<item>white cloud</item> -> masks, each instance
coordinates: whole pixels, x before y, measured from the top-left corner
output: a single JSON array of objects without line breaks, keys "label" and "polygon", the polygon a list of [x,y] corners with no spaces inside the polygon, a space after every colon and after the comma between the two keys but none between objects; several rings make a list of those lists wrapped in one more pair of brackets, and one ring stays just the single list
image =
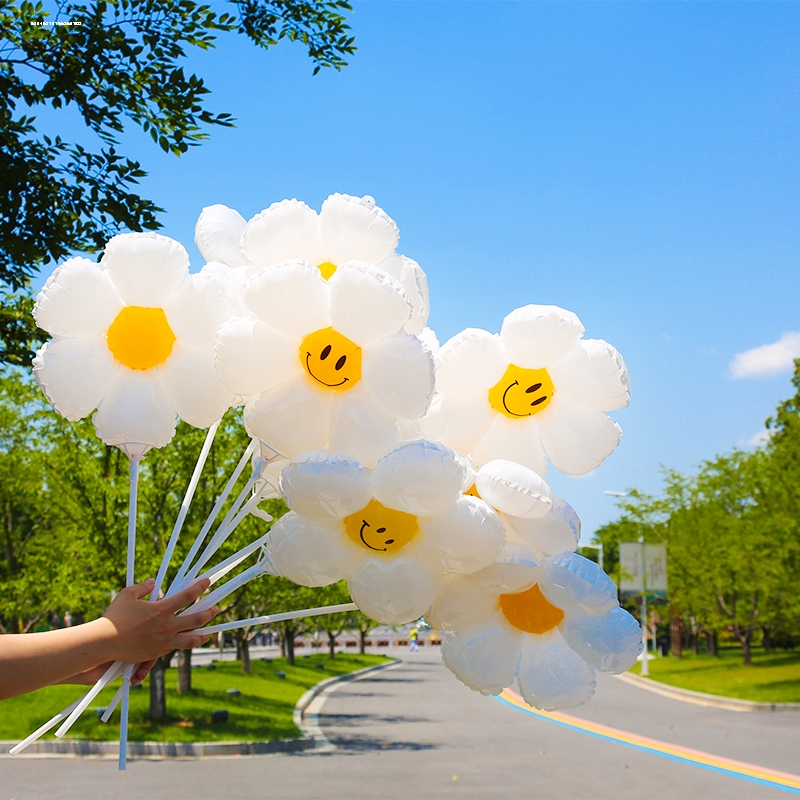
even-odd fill
[{"label": "white cloud", "polygon": [[730,364],[730,370],[733,378],[748,378],[767,377],[790,371],[793,367],[793,360],[800,357],[800,332],[787,332],[777,342],[757,347],[743,352],[736,355]]},{"label": "white cloud", "polygon": [[755,434],[748,440],[739,443],[749,447],[758,447],[763,445],[770,439],[772,434],[771,431],[764,429]]}]

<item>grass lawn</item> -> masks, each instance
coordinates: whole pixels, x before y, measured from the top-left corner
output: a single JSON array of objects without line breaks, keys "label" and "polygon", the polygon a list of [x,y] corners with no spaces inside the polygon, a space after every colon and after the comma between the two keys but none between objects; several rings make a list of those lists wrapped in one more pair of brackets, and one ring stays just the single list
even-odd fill
[{"label": "grass lawn", "polygon": [[[297,737],[301,734],[292,721],[293,707],[307,689],[324,679],[388,661],[385,656],[339,654],[332,660],[324,653],[297,657],[295,667],[287,666],[285,659],[277,658],[270,661],[252,660],[252,674],[243,675],[240,662],[217,662],[213,671],[203,666],[192,669],[192,694],[179,696],[176,692],[177,669],[167,669],[166,676],[168,721],[161,726],[148,721],[149,694],[147,679],[140,690],[131,690],[129,740],[136,741],[205,742],[230,740],[263,741]],[[54,686],[0,702],[0,740],[20,740],[85,693],[88,687]],[[109,703],[118,687],[118,683],[111,689],[104,690],[71,729],[67,738],[91,740],[116,740],[119,735],[119,709],[108,724],[101,723],[95,711]],[[229,722],[211,725],[211,713],[219,709],[229,710]],[[227,689],[240,689],[241,697],[229,697]],[[286,672],[285,680],[276,676],[277,672]]]},{"label": "grass lawn", "polygon": [[[752,666],[743,666],[741,649],[737,647],[721,647],[719,659],[705,654],[695,656],[685,652],[682,659],[667,657],[649,660],[650,678],[660,682],[682,688],[740,699],[764,702],[785,702],[800,703],[800,652],[786,652],[781,650],[765,653],[761,647],[753,648]],[[630,672],[639,675],[641,665],[637,663]]]}]

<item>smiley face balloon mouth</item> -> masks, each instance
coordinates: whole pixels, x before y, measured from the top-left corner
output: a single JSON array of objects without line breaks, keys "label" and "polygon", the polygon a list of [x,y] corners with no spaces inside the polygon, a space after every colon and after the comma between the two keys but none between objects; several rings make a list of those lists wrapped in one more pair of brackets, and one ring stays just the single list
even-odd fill
[{"label": "smiley face balloon mouth", "polygon": [[345,529],[349,537],[359,545],[373,552],[392,553],[404,548],[419,532],[419,525],[415,515],[389,508],[372,498],[362,510],[344,518]]},{"label": "smiley face balloon mouth", "polygon": [[488,391],[488,399],[494,409],[510,418],[525,418],[543,411],[551,402],[554,392],[554,384],[546,369],[527,369],[510,364],[499,382]]},{"label": "smiley face balloon mouth", "polygon": [[320,385],[332,390],[349,390],[361,379],[362,369],[362,351],[359,346],[329,326],[311,333],[303,339],[300,349],[300,360],[306,372],[316,385]]}]

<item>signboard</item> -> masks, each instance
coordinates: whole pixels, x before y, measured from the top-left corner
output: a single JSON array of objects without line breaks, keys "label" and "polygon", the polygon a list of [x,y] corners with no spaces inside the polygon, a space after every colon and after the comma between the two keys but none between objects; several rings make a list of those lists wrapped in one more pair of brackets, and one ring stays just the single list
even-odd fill
[{"label": "signboard", "polygon": [[646,592],[651,595],[666,596],[667,590],[667,579],[666,546],[662,544],[636,543],[620,543],[620,564],[621,568],[620,591],[624,594],[634,593],[639,594]]}]

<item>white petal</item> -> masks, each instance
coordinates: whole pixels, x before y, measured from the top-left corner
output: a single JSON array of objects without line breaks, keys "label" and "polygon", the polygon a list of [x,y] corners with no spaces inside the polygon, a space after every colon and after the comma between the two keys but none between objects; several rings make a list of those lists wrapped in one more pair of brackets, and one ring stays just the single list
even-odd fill
[{"label": "white petal", "polygon": [[437,390],[445,394],[452,393],[460,396],[465,393],[481,395],[488,407],[488,390],[500,380],[508,367],[509,363],[502,347],[499,337],[481,329],[468,328],[450,339],[441,347],[437,355]]},{"label": "white petal", "polygon": [[370,472],[357,461],[344,455],[327,451],[314,451],[293,459],[283,469],[280,480],[281,493],[288,506],[293,510],[305,516],[343,518],[362,509],[371,500]]},{"label": "white petal", "polygon": [[487,463],[478,471],[476,484],[479,495],[493,508],[515,517],[536,518],[545,517],[553,508],[553,493],[549,486],[536,472],[514,462],[501,459],[496,459]]},{"label": "white petal", "polygon": [[289,261],[266,269],[247,282],[244,288],[245,303],[260,319],[279,331],[288,335],[302,337],[331,325],[330,310],[330,287],[317,269],[302,261]]},{"label": "white petal", "polygon": [[405,326],[405,330],[409,333],[420,335],[426,326],[430,310],[430,304],[427,277],[417,262],[405,256],[394,253],[381,261],[378,266],[394,277],[408,294],[413,308],[412,314]]},{"label": "white petal", "polygon": [[330,402],[330,432],[327,446],[334,450],[341,450],[359,459],[363,464],[371,466],[384,454],[400,441],[400,431],[394,416],[372,398],[367,390],[361,387],[333,396]]},{"label": "white petal", "polygon": [[337,264],[352,260],[359,260],[376,264],[394,251],[399,241],[399,232],[395,223],[381,208],[377,207],[371,197],[354,197],[337,193],[328,197],[322,206],[319,219],[319,223],[327,261]]},{"label": "white petal", "polygon": [[325,586],[345,578],[355,566],[358,554],[355,547],[348,540],[340,523],[327,524],[319,518],[307,518],[290,511],[278,520],[272,527],[266,553],[280,575],[304,586]]},{"label": "white petal", "polygon": [[548,371],[558,392],[571,401],[599,410],[608,411],[629,405],[630,396],[630,381],[627,369],[621,355],[614,347],[602,340],[581,340],[577,346],[561,359],[548,367]]},{"label": "white petal", "polygon": [[[436,357],[441,347],[439,340],[434,330],[429,327],[425,327],[420,333],[416,334],[428,348],[431,352]],[[408,330],[408,325],[406,327]]]},{"label": "white petal", "polygon": [[524,519],[520,517],[508,517],[503,520],[505,524],[519,535],[522,541],[532,548],[537,553],[548,556],[568,551],[575,552],[580,538],[581,528],[580,521],[574,509],[561,498],[555,498],[552,509],[546,516],[538,519]]},{"label": "white petal", "polygon": [[628,670],[636,661],[643,649],[642,632],[638,622],[626,611],[621,608],[615,608],[601,616],[567,615],[559,627],[567,644],[596,669],[603,673],[619,674]]},{"label": "white petal", "polygon": [[549,601],[566,611],[581,611],[594,616],[602,615],[618,605],[616,586],[597,564],[574,553],[564,552],[542,561],[540,588]]},{"label": "white petal", "polygon": [[218,421],[235,402],[234,395],[223,386],[215,368],[213,351],[207,348],[196,347],[176,342],[173,352],[161,372],[162,382],[173,406],[182,420],[196,427],[205,428]]},{"label": "white petal", "polygon": [[420,518],[419,523],[428,544],[436,548],[446,570],[455,572],[472,573],[487,566],[501,554],[505,540],[504,529],[499,517],[486,503],[476,497],[462,496],[447,513]]},{"label": "white petal", "polygon": [[285,382],[249,401],[245,409],[244,417],[246,429],[250,435],[260,439],[286,458],[293,458],[307,451],[328,447],[330,421],[331,393],[318,391],[312,387],[302,377]]},{"label": "white petal", "polygon": [[514,542],[507,542],[501,554],[494,563],[468,576],[469,580],[482,587],[493,592],[497,595],[505,593],[516,593],[527,590],[539,581],[541,573],[539,565],[529,548]]},{"label": "white petal", "polygon": [[122,302],[107,273],[96,264],[84,258],[72,258],[56,269],[38,295],[32,312],[37,325],[52,335],[75,337],[79,336],[94,337],[103,336],[123,306]]},{"label": "white petal", "polygon": [[198,273],[189,276],[166,303],[164,309],[170,326],[178,341],[213,349],[215,340],[221,326],[234,315],[234,304],[227,294],[223,282],[206,274]]},{"label": "white petal", "polygon": [[583,333],[584,328],[575,314],[555,306],[537,305],[528,305],[511,312],[504,320],[501,330],[500,336],[511,362],[523,368],[540,368],[548,366],[565,355],[575,347]]},{"label": "white petal", "polygon": [[428,409],[434,392],[434,367],[432,354],[416,336],[400,334],[385,338],[371,345],[363,362],[362,377],[370,391],[393,415],[406,419],[419,419]]},{"label": "white petal", "polygon": [[594,694],[596,684],[594,670],[565,643],[559,632],[557,628],[545,636],[527,635],[523,645],[518,675],[520,691],[526,702],[533,707],[549,711],[576,707],[590,699]]},{"label": "white petal", "polygon": [[364,264],[359,265],[345,264],[336,271],[328,282],[331,292],[330,318],[332,327],[363,348],[384,337],[399,333],[410,317],[412,309],[409,297],[396,280],[381,270]]},{"label": "white petal", "polygon": [[619,443],[622,432],[620,426],[604,412],[576,404],[555,395],[547,409],[537,416],[540,438],[548,457],[559,470],[569,475],[583,475],[599,466],[607,456],[611,454]]},{"label": "white petal", "polygon": [[122,300],[129,305],[149,307],[163,307],[171,295],[188,275],[189,259],[187,252],[179,242],[156,233],[127,233],[113,237],[106,245],[101,263],[107,270]]},{"label": "white petal", "polygon": [[464,466],[450,449],[441,444],[424,440],[418,440],[401,444],[377,462],[373,471],[373,490],[375,498],[385,505],[414,514],[431,515],[447,511],[460,495],[464,477]]},{"label": "white petal", "polygon": [[216,204],[203,209],[195,227],[195,243],[205,259],[210,262],[218,261],[233,267],[244,266],[249,262],[240,249],[240,240],[246,224],[245,220],[237,211],[221,204]]},{"label": "white petal", "polygon": [[253,263],[263,268],[291,259],[304,259],[314,266],[323,261],[318,214],[303,202],[293,199],[274,203],[267,209],[259,213],[248,222],[242,234],[240,245],[244,254]]},{"label": "white petal", "polygon": [[400,558],[389,561],[370,557],[348,580],[348,586],[353,601],[364,614],[379,622],[386,624],[401,624],[421,617],[430,607],[436,594],[437,580],[433,573],[408,558]]},{"label": "white petal", "polygon": [[545,458],[539,439],[539,433],[537,425],[531,417],[523,420],[510,419],[502,414],[496,414],[492,426],[486,434],[469,453],[479,466],[497,459],[502,459],[518,463],[532,470],[542,476],[546,474]]},{"label": "white petal", "polygon": [[463,397],[453,394],[444,395],[437,392],[434,397],[428,412],[420,421],[421,428],[426,438],[442,442],[456,451],[467,454],[472,452],[479,441],[490,429],[497,414],[489,405],[484,396],[472,396]]},{"label": "white petal", "polygon": [[485,695],[498,695],[512,683],[518,668],[524,634],[508,625],[499,611],[486,620],[447,634],[442,643],[441,650],[444,663],[466,686]]},{"label": "white petal", "polygon": [[285,381],[299,371],[299,342],[276,331],[260,321],[250,318],[233,318],[222,326],[216,344],[216,367],[221,381],[234,394],[246,397],[255,395]]},{"label": "white petal", "polygon": [[162,447],[169,443],[175,434],[176,413],[161,382],[158,370],[136,371],[120,367],[110,388],[100,403],[92,419],[99,437],[107,444],[114,445],[137,443],[158,447]]},{"label": "white petal", "polygon": [[111,385],[118,368],[105,339],[55,338],[44,345],[38,352],[33,361],[34,375],[49,401],[62,416],[72,421],[85,417],[96,408]]},{"label": "white petal", "polygon": [[475,624],[485,620],[498,610],[498,597],[497,593],[469,581],[460,575],[450,574],[444,576],[439,584],[435,598],[429,611],[425,616],[428,623],[437,630],[452,630]]}]

